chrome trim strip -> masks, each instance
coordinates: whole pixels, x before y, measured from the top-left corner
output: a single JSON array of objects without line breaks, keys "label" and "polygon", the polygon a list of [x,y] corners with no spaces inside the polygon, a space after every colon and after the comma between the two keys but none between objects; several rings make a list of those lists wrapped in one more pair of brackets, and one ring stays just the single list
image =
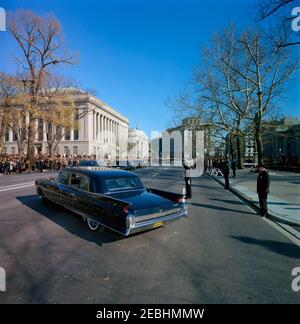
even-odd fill
[{"label": "chrome trim strip", "polygon": [[136,229],[137,228],[145,227],[151,225],[152,225],[158,222],[166,222],[174,219],[177,218],[185,216],[185,214],[183,211],[179,211],[179,212],[162,217],[155,218],[147,221],[141,222],[136,223],[135,227],[132,228],[132,230]]},{"label": "chrome trim strip", "polygon": [[159,212],[143,215],[138,215],[138,212],[133,214],[136,218],[136,222],[139,223],[145,221],[152,220],[150,219],[161,217],[165,217],[181,211],[181,208],[179,207],[175,208],[173,208],[169,210]]}]

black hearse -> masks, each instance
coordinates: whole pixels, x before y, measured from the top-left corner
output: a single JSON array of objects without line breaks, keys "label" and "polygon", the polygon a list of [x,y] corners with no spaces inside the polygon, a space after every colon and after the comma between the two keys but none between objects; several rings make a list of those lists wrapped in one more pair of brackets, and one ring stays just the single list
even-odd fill
[{"label": "black hearse", "polygon": [[106,227],[119,233],[126,236],[135,233],[160,227],[168,223],[187,215],[187,210],[183,195],[154,189],[148,189],[144,187],[140,179],[134,173],[116,169],[111,169],[95,167],[77,168],[66,168],[59,172],[57,179],[42,179],[36,181],[37,193],[43,202],[51,201],[64,207],[82,216],[87,222],[90,229],[95,230],[100,226]]}]

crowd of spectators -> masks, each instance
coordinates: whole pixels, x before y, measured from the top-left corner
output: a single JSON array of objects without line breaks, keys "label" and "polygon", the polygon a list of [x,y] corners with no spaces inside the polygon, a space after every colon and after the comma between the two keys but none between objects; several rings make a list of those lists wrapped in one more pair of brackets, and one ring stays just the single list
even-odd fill
[{"label": "crowd of spectators", "polygon": [[[79,165],[82,160],[91,160],[96,158],[93,156],[80,156],[82,155],[74,156],[63,156],[59,155],[54,157],[50,157],[46,155],[37,155],[34,162],[32,166],[32,172],[38,172],[51,171],[56,172],[60,170],[65,167],[74,167]],[[29,166],[28,159],[26,155],[21,158],[17,155],[12,155],[4,154],[0,156],[0,174],[4,175],[17,174],[25,173],[29,171]]]}]

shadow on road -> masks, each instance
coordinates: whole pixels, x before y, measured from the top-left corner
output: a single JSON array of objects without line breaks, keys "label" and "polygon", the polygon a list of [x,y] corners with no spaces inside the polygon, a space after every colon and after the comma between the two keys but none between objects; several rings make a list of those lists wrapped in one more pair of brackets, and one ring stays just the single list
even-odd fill
[{"label": "shadow on road", "polygon": [[240,214],[255,215],[254,213],[242,211],[238,209],[233,209],[221,207],[216,206],[207,204],[191,203],[189,203],[189,205],[211,209],[224,211],[228,211]]},{"label": "shadow on road", "polygon": [[236,205],[246,205],[243,202],[235,200],[228,200],[220,199],[212,198],[209,200],[216,201],[226,203]]},{"label": "shadow on road", "polygon": [[300,258],[300,248],[294,244],[292,243],[287,243],[268,240],[261,240],[248,237],[240,236],[229,236],[237,240],[246,244],[256,245],[261,246],[265,248],[270,251],[289,257],[294,258]]},{"label": "shadow on road", "polygon": [[62,227],[69,232],[80,237],[85,240],[95,243],[101,246],[106,243],[110,243],[116,241],[124,239],[121,235],[110,230],[106,229],[102,232],[98,231],[94,232],[89,229],[86,223],[82,221],[81,217],[53,203],[48,203],[47,205],[43,205],[41,201],[37,195],[30,195],[28,196],[24,196],[16,197],[20,202],[51,221]]}]

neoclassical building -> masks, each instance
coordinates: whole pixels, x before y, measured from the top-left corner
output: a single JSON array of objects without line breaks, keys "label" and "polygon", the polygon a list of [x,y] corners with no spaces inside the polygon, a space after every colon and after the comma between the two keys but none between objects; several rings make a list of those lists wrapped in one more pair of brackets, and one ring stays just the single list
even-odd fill
[{"label": "neoclassical building", "polygon": [[[77,129],[72,129],[68,132],[66,132],[63,139],[60,143],[57,148],[56,154],[67,155],[95,155],[99,160],[107,157],[111,159],[127,159],[128,135],[128,126],[129,122],[127,118],[118,112],[106,103],[92,95],[76,89],[73,89],[70,95],[74,97],[75,106],[78,111],[79,120]],[[41,120],[37,120],[37,128],[35,146],[38,153],[47,153],[47,131],[45,123]],[[9,154],[18,154],[18,147],[13,133],[10,129],[5,136],[4,148],[3,152]]]},{"label": "neoclassical building", "polygon": [[144,131],[134,128],[129,128],[128,139],[128,156],[129,160],[139,160],[144,162],[148,162],[149,156],[149,141],[147,136]]}]

